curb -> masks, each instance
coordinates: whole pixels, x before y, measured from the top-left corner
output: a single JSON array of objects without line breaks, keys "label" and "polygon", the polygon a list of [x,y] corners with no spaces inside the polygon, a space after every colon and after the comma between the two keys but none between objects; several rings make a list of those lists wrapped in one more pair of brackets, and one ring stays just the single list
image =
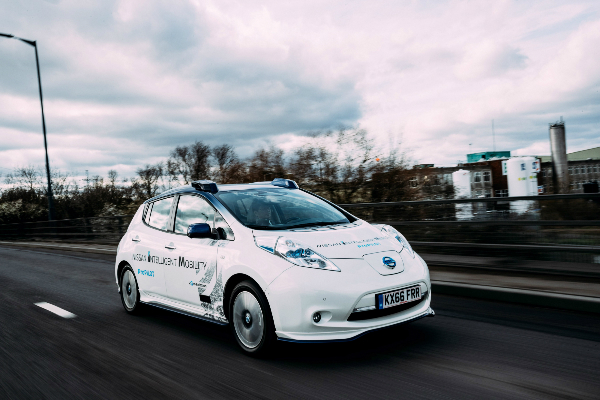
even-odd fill
[{"label": "curb", "polygon": [[432,287],[432,292],[436,293],[478,298],[503,302],[515,303],[570,310],[596,313],[600,313],[600,298],[562,294],[549,292],[530,290],[478,285],[441,281],[431,281]]}]

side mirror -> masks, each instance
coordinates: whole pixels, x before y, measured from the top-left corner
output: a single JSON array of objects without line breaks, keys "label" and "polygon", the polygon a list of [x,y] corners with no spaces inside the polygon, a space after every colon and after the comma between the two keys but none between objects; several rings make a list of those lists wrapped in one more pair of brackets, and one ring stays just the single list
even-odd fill
[{"label": "side mirror", "polygon": [[187,236],[191,238],[214,238],[212,231],[209,224],[205,223],[195,223],[197,224],[192,224],[188,226]]}]

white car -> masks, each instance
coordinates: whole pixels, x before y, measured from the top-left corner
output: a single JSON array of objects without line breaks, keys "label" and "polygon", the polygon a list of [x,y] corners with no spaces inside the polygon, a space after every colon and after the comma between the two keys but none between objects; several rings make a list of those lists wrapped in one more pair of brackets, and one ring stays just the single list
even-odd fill
[{"label": "white car", "polygon": [[294,181],[279,178],[271,182],[244,184],[217,185],[210,181],[200,181],[165,192],[145,202],[136,213],[118,247],[115,269],[115,275],[124,308],[130,313],[138,312],[141,302],[221,324],[229,324],[240,347],[249,354],[265,353],[277,340],[306,342],[341,341],[354,339],[370,331],[435,315],[431,307],[431,284],[427,265],[397,230],[388,225],[373,225],[355,217],[334,204],[312,193],[299,189]]}]

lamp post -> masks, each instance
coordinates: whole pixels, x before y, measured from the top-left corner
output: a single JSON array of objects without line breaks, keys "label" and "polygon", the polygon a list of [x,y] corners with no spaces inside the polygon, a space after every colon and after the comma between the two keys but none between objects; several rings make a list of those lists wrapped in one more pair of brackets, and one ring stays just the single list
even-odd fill
[{"label": "lamp post", "polygon": [[38,54],[36,41],[32,41],[17,37],[11,34],[0,33],[0,36],[8,38],[14,38],[34,47],[35,51],[36,62],[39,91],[41,109],[45,154],[45,163],[46,167],[48,190],[47,188],[48,208],[48,220],[54,220],[55,218],[52,187],[47,146],[46,131],[43,104],[42,88]]}]

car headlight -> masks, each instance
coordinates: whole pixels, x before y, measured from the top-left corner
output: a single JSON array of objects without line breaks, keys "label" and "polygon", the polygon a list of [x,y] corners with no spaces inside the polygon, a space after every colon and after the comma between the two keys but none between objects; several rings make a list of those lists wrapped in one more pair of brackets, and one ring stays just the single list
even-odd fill
[{"label": "car headlight", "polygon": [[414,259],[414,252],[412,248],[406,239],[401,233],[391,226],[389,225],[385,225],[381,228],[381,232],[382,232],[391,238],[395,239],[402,244],[403,248],[407,249],[409,255],[411,255]]},{"label": "car headlight", "polygon": [[282,236],[278,237],[265,237],[255,237],[255,242],[258,247],[283,258],[297,266],[332,271],[341,271],[336,265],[325,257],[317,253],[313,250],[294,239],[287,238]]}]

